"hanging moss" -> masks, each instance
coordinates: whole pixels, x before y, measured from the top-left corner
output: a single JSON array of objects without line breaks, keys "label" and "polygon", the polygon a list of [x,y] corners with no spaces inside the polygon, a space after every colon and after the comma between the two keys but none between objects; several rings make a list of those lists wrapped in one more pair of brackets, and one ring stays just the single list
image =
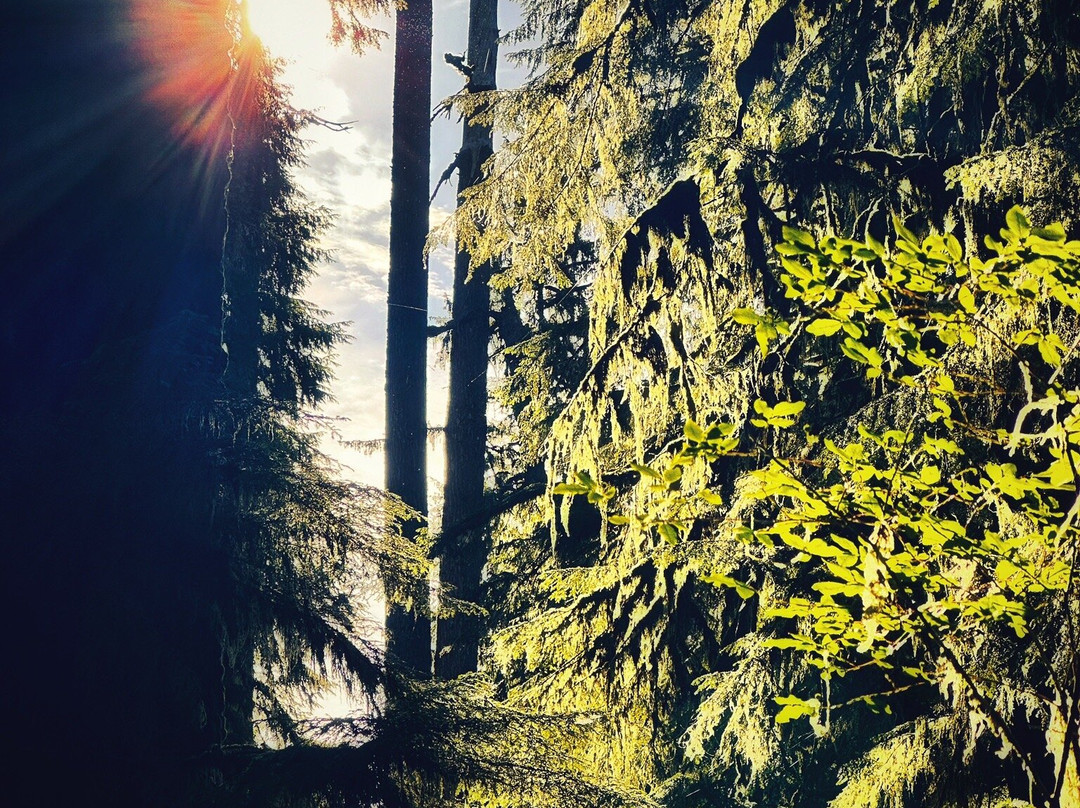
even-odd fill
[{"label": "hanging moss", "polygon": [[[510,422],[546,418],[547,473],[552,485],[582,471],[619,491],[634,512],[677,504],[646,475],[625,473],[633,462],[662,468],[688,420],[747,427],[755,399],[808,401],[808,425],[840,439],[859,423],[892,424],[924,406],[917,395],[884,397],[837,354],[807,350],[798,335],[782,335],[766,350],[729,316],[735,309],[790,311],[773,254],[783,225],[884,240],[895,214],[923,235],[932,227],[956,234],[972,246],[1012,202],[1027,201],[1042,220],[1070,219],[1076,192],[1075,115],[1080,66],[1077,12],[1068,2],[829,2],[825,0],[706,1],[670,3],[526,2],[519,41],[539,36],[539,47],[524,55],[537,72],[522,90],[501,91],[484,100],[486,113],[509,138],[453,222],[478,262],[498,257],[505,265],[495,285],[571,284],[555,258],[582,235],[594,244],[597,260],[589,291],[587,361],[571,394],[542,415],[542,406],[513,413]],[[762,647],[777,625],[751,616],[741,598],[722,598],[698,580],[706,572],[748,573],[761,593],[797,591],[811,582],[789,577],[733,539],[734,525],[768,517],[746,492],[751,458],[729,457],[685,483],[688,490],[708,486],[724,504],[676,503],[695,515],[694,525],[671,545],[650,524],[605,524],[597,537],[596,560],[568,569],[556,550],[567,507],[551,498],[519,509],[495,532],[492,563],[517,607],[488,637],[489,669],[514,699],[542,708],[597,710],[609,716],[605,739],[581,752],[623,780],[673,805],[957,804],[967,794],[949,785],[952,768],[984,763],[975,735],[957,730],[964,706],[930,697],[904,707],[913,715],[838,719],[842,741],[830,744],[773,726],[772,694],[812,683],[811,671]],[[1009,386],[1008,372],[983,344],[958,361]],[[794,435],[776,450],[803,457],[809,449]],[[1005,786],[1000,771],[980,785],[989,796]]]}]

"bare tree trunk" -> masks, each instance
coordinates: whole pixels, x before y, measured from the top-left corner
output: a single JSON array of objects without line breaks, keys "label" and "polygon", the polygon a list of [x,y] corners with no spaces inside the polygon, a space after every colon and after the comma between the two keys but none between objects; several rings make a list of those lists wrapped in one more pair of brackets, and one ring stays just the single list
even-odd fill
[{"label": "bare tree trunk", "polygon": [[[426,431],[426,345],[428,277],[424,249],[428,228],[430,145],[432,0],[408,0],[408,5],[397,10],[394,79],[391,212],[386,375],[386,488],[425,518],[427,512]],[[427,607],[427,579],[417,581],[411,609],[388,603],[386,622],[388,656],[418,676],[431,676],[431,630]],[[403,527],[414,534],[422,526],[419,519]]]},{"label": "bare tree trunk", "polygon": [[[450,389],[446,436],[446,480],[444,496],[443,525],[457,525],[483,509],[487,422],[486,416],[490,305],[489,266],[478,266],[469,276],[470,255],[458,245],[455,263],[450,360]],[[482,568],[486,557],[484,526],[462,531],[450,539],[440,560],[440,586],[450,599],[476,605],[479,599]],[[467,78],[467,92],[494,91],[497,55],[497,0],[470,0],[468,48],[462,70]],[[457,612],[451,603],[449,614],[439,619],[435,668],[438,676],[448,678],[476,670],[481,621],[475,613]],[[492,131],[489,125],[464,121],[462,147],[456,159],[459,175],[458,196],[480,180],[482,163],[492,154]]]}]

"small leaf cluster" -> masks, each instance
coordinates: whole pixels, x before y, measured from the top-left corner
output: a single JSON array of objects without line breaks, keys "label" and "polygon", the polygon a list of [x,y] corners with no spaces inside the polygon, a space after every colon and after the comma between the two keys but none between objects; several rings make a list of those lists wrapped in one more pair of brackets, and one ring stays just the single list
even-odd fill
[{"label": "small leaf cluster", "polygon": [[[745,431],[726,423],[706,428],[688,420],[682,445],[659,463],[633,465],[655,494],[634,518],[674,545],[701,511],[696,501],[719,506],[722,498],[706,487],[693,496],[682,488],[685,467],[734,455],[756,457],[761,462],[744,476],[748,498],[771,516],[764,526],[739,526],[734,536],[748,545],[764,546],[806,586],[763,603],[762,617],[787,628],[765,644],[794,652],[819,671],[826,698],[778,697],[778,723],[808,717],[816,735],[829,733],[829,680],[858,671],[876,670],[875,693],[849,687],[847,701],[889,711],[888,696],[925,684],[946,688],[958,680],[975,709],[986,717],[1008,750],[1018,746],[984,689],[972,678],[964,657],[966,638],[1004,629],[1018,642],[1048,625],[1076,588],[1080,470],[1080,394],[1065,370],[1070,354],[1067,312],[1080,313],[1080,241],[1068,241],[1061,225],[1035,229],[1022,209],[1010,209],[1000,239],[986,238],[989,258],[967,255],[950,233],[919,239],[898,221],[892,245],[827,236],[821,239],[788,227],[778,251],[786,297],[795,301],[796,318],[736,308],[731,319],[752,329],[764,355],[782,338],[801,338],[854,364],[885,394],[906,395],[917,402],[913,418],[901,427],[876,431],[860,422],[849,436],[807,431],[805,447],[819,446],[813,459],[776,456],[765,438],[795,426],[808,402],[754,400]],[[965,372],[964,355],[989,345],[1025,382],[1026,400],[1021,404],[989,378]],[[734,575],[714,571],[702,579],[749,599],[761,593]],[[998,423],[1013,422],[1011,430],[984,423],[989,399],[1005,401]],[[578,474],[579,483],[560,487],[566,493],[588,493]],[[604,503],[615,498],[607,487]]]},{"label": "small leaf cluster", "polygon": [[[877,670],[888,695],[922,684],[945,686],[956,679],[1010,750],[1016,741],[964,661],[965,638],[1003,627],[1020,641],[1036,628],[1046,628],[1073,593],[1077,568],[1077,497],[1080,486],[1080,392],[1068,380],[1068,312],[1080,312],[1080,241],[1068,241],[1061,225],[1035,229],[1022,208],[1011,209],[998,239],[985,239],[990,258],[967,257],[953,235],[933,235],[921,240],[897,221],[894,245],[828,237],[819,240],[790,227],[778,249],[786,295],[802,308],[796,320],[778,327],[775,314],[753,321],[758,342],[763,321],[778,335],[803,332],[859,366],[889,394],[909,390],[924,401],[908,425],[878,432],[858,423],[856,439],[846,442],[821,434],[821,463],[809,465],[774,456],[752,473],[751,497],[772,507],[770,524],[740,534],[747,542],[777,548],[790,566],[803,569],[811,588],[763,610],[763,617],[793,620],[796,627],[768,644],[796,652],[819,670],[823,681],[868,667]],[[980,422],[987,409],[972,402],[1017,398],[985,378],[963,372],[962,356],[978,347],[997,349],[1024,381],[1026,402],[1004,413],[1013,420],[1012,432]],[[810,716],[816,733],[828,732],[828,703],[789,696],[780,700],[779,722]],[[780,430],[792,427],[795,405],[769,407],[758,401],[753,425]],[[724,575],[706,579],[750,597],[750,588]],[[877,705],[879,694],[865,693],[849,700]]]},{"label": "small leaf cluster", "polygon": [[558,484],[554,487],[552,492],[557,495],[585,495],[589,503],[595,505],[605,504],[614,498],[616,492],[614,486],[595,479],[586,471],[578,471],[573,476],[573,481]]}]

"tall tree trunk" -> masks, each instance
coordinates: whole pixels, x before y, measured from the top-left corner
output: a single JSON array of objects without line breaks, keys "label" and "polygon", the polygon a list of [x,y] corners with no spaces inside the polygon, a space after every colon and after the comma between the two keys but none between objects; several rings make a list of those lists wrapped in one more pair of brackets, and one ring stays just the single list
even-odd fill
[{"label": "tall tree trunk", "polygon": [[[431,0],[408,0],[407,6],[397,11],[393,113],[392,174],[386,382],[386,488],[423,516],[427,514],[426,432],[427,267],[423,250],[428,230],[430,143],[432,9]],[[427,579],[416,582],[412,608],[388,603],[386,622],[388,656],[419,676],[431,675],[431,630],[427,606]],[[414,534],[422,524],[417,520],[403,527]]]},{"label": "tall tree trunk", "polygon": [[[446,436],[446,479],[444,495],[443,526],[450,530],[479,511],[483,505],[486,462],[486,419],[490,304],[489,278],[491,266],[479,266],[469,275],[470,255],[459,246],[455,262],[450,360],[450,389]],[[440,561],[440,588],[451,598],[474,605],[479,599],[482,568],[486,557],[483,526],[445,536],[448,543]],[[497,0],[471,0],[466,61],[467,91],[471,93],[494,90],[497,58]],[[481,622],[479,616],[450,607],[448,616],[439,618],[435,670],[440,677],[450,678],[476,669]],[[462,147],[457,157],[459,197],[480,179],[482,163],[492,154],[492,126],[468,120],[464,121]]]}]

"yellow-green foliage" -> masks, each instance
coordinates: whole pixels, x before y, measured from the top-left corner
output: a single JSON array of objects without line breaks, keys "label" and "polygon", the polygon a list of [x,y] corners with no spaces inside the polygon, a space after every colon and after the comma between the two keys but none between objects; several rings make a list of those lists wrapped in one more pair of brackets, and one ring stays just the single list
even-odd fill
[{"label": "yellow-green foliage", "polygon": [[[971,710],[973,733],[988,731],[1002,743],[1001,757],[1015,757],[1042,801],[1058,800],[1077,770],[1080,748],[1068,733],[1059,730],[1053,772],[1042,770],[1043,734],[1051,724],[1080,728],[1071,706],[1078,649],[1070,633],[1080,548],[1080,390],[1072,365],[1077,344],[1075,315],[1080,312],[1080,241],[1068,241],[1061,225],[1034,229],[1019,207],[1010,210],[1000,240],[986,238],[991,258],[966,257],[952,236],[919,239],[898,223],[893,245],[813,236],[789,227],[778,249],[786,297],[801,304],[793,322],[746,309],[733,311],[733,319],[754,329],[763,355],[779,341],[831,342],[878,387],[878,397],[914,395],[918,401],[907,423],[876,433],[860,422],[855,440],[842,442],[805,430],[806,456],[783,456],[769,433],[793,429],[807,402],[756,402],[747,426],[686,424],[684,444],[665,466],[634,466],[665,498],[649,500],[634,520],[673,544],[688,530],[697,498],[719,507],[724,501],[684,469],[705,468],[737,452],[756,456],[747,495],[770,505],[765,523],[736,529],[741,540],[773,550],[784,563],[813,570],[810,589],[765,601],[764,618],[794,620],[794,627],[763,646],[791,650],[819,670],[824,692],[811,698],[776,696],[779,725],[806,716],[818,737],[833,736],[831,680],[874,668],[877,692],[848,688],[838,708],[861,703],[891,709],[883,700],[920,686],[934,685],[957,707]],[[900,806],[921,777],[924,792],[935,777],[922,723],[867,753],[856,778],[839,797]],[[691,759],[704,756],[706,738],[731,728],[744,694],[735,699],[734,676],[728,672],[699,680],[711,692],[686,738]],[[978,648],[986,635],[1007,637],[1039,662],[1032,671],[997,671],[993,683],[984,682]],[[1025,388],[1012,395],[962,359],[979,343],[991,342]],[[725,573],[731,563],[720,559],[721,569],[703,577],[747,600],[758,594],[752,586]],[[614,491],[586,476],[555,490],[613,500]],[[1004,399],[997,429],[981,418]],[[1024,696],[1027,692],[1047,693],[1045,705]],[[1039,726],[1034,742],[1021,723]]]},{"label": "yellow-green foliage", "polygon": [[964,724],[955,716],[949,715],[930,718],[920,718],[899,728],[884,738],[863,757],[845,767],[841,775],[842,790],[829,804],[831,808],[905,808],[918,795],[935,792],[940,786],[938,780],[942,779],[940,760],[942,753],[964,745],[958,742],[964,731]]},{"label": "yellow-green foliage", "polygon": [[[525,87],[474,100],[509,137],[453,222],[477,262],[498,256],[506,266],[495,283],[513,289],[589,283],[588,365],[575,389],[549,410],[534,402],[527,418],[551,419],[543,433],[548,480],[589,488],[598,510],[617,516],[605,485],[616,490],[622,519],[607,520],[595,535],[568,535],[570,489],[517,511],[492,538],[498,575],[523,579],[507,588],[513,609],[494,618],[488,651],[511,696],[538,706],[575,704],[607,714],[608,741],[587,751],[627,782],[655,788],[669,804],[762,804],[827,804],[825,781],[838,765],[810,732],[771,725],[779,705],[754,699],[812,692],[817,671],[761,644],[779,630],[775,620],[759,623],[758,600],[711,588],[702,577],[722,576],[764,593],[778,606],[816,581],[772,565],[779,550],[746,545],[740,525],[760,527],[776,514],[747,477],[758,461],[736,449],[709,463],[680,461],[685,424],[730,424],[738,436],[792,415],[774,409],[779,402],[809,402],[795,428],[763,430],[763,440],[775,455],[818,463],[823,451],[800,428],[844,446],[857,438],[860,422],[876,433],[905,426],[931,399],[916,389],[883,390],[883,378],[867,379],[855,346],[807,333],[772,255],[786,225],[883,241],[896,214],[922,234],[933,225],[971,251],[993,215],[1025,196],[1042,220],[1067,220],[1075,193],[1078,45],[1062,33],[1070,4],[1026,2],[862,3],[821,0],[721,0],[566,4],[547,0],[525,3],[525,35],[539,35],[537,74]],[[955,347],[952,369],[979,373],[1000,392],[972,410],[971,421],[992,424],[1003,412],[1015,377],[990,340]],[[844,755],[859,759],[897,719],[874,714],[857,727],[834,715],[834,729],[852,729]],[[572,241],[584,238],[595,245],[596,265],[572,280],[559,261]],[[585,544],[592,554],[584,567],[565,569],[559,543]],[[761,660],[745,688],[732,675],[749,659]],[[1010,333],[1036,325],[1028,311],[1008,321]],[[979,301],[980,313],[1004,324],[1006,315]],[[628,473],[634,463],[661,475]],[[988,638],[977,653],[995,654]],[[537,350],[537,362],[559,360]],[[596,488],[572,475],[584,471]]]}]

